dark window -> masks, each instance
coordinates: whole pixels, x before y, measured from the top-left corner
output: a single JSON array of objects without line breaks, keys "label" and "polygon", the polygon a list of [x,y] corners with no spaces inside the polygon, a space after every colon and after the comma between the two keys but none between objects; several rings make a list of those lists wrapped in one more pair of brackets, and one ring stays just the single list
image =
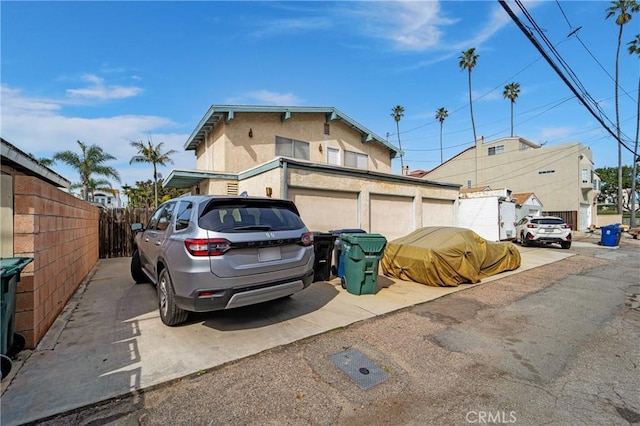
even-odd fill
[{"label": "dark window", "polygon": [[535,224],[548,225],[561,225],[565,224],[564,220],[560,219],[550,218],[542,218],[538,219],[532,219],[531,222]]},{"label": "dark window", "polygon": [[293,230],[303,228],[304,225],[295,209],[288,203],[255,201],[249,200],[242,202],[234,200],[227,202],[211,202],[205,208],[199,220],[200,228],[220,232],[237,232],[248,231],[253,232],[261,230],[270,231]]},{"label": "dark window", "polygon": [[490,147],[488,149],[488,155],[490,156],[502,153],[504,152],[504,145],[498,145],[500,146]]},{"label": "dark window", "polygon": [[189,225],[193,204],[194,203],[188,202],[181,202],[179,207],[178,212],[176,223],[176,230],[181,230],[187,228]]},{"label": "dark window", "polygon": [[330,133],[330,124],[328,123],[324,123],[324,133],[325,135],[329,135]]},{"label": "dark window", "polygon": [[276,136],[276,155],[279,156],[309,160],[310,158],[310,150],[308,142],[300,141]]},{"label": "dark window", "polygon": [[368,169],[368,155],[349,151],[345,150],[344,157],[344,165],[350,167],[355,167],[361,169]]},{"label": "dark window", "polygon": [[170,202],[160,206],[154,213],[150,219],[147,228],[149,230],[158,230],[165,231],[171,221],[173,212],[175,206],[175,202]]}]

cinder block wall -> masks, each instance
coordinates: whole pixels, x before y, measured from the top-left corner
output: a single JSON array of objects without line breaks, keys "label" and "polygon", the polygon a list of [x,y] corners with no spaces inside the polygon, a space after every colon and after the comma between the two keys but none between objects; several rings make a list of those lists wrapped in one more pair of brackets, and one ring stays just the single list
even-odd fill
[{"label": "cinder block wall", "polygon": [[17,287],[16,314],[15,330],[25,336],[28,348],[34,348],[48,330],[73,294],[92,269],[98,260],[99,253],[98,230],[99,212],[98,208],[34,177],[17,175],[14,182],[14,256],[19,257],[33,257],[34,261],[23,270],[20,276],[21,280]]}]

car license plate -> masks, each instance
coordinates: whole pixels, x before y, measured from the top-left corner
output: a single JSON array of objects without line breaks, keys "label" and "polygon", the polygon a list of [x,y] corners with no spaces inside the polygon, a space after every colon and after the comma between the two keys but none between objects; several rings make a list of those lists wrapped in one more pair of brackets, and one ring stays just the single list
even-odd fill
[{"label": "car license plate", "polygon": [[545,231],[543,232],[553,233],[555,230],[552,228],[548,228],[543,230]]},{"label": "car license plate", "polygon": [[263,262],[272,261],[281,259],[281,254],[280,247],[269,247],[265,248],[258,248],[258,261]]}]

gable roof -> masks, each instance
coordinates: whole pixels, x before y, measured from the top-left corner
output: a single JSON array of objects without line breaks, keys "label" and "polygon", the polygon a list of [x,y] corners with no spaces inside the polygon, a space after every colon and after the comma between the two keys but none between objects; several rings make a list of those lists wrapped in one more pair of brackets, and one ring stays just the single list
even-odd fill
[{"label": "gable roof", "polygon": [[326,114],[326,121],[340,120],[361,133],[363,143],[372,142],[377,143],[386,148],[391,152],[391,157],[394,158],[402,152],[399,149],[337,109],[333,107],[313,107],[291,106],[253,106],[231,105],[212,105],[204,116],[200,121],[184,145],[185,150],[195,150],[198,145],[204,141],[206,135],[222,120],[229,122],[233,119],[235,113],[278,113],[282,115],[282,120],[289,119],[292,114],[321,113]]},{"label": "gable roof", "polygon": [[512,194],[512,196],[515,200],[517,206],[521,206],[531,197],[537,201],[541,206],[542,204],[536,195],[532,192],[527,192],[525,193],[520,193]]}]

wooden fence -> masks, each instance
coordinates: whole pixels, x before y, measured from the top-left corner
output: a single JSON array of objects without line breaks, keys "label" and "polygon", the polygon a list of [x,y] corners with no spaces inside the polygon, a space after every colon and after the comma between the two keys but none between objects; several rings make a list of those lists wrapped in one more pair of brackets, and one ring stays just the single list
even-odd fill
[{"label": "wooden fence", "polygon": [[568,224],[570,225],[572,230],[577,230],[578,222],[577,224],[577,219],[578,211],[543,211],[543,215],[560,217]]},{"label": "wooden fence", "polygon": [[131,230],[131,224],[139,222],[146,225],[153,210],[148,208],[123,208],[119,209],[103,209],[100,214],[99,227],[99,258],[127,257],[132,255],[132,250],[133,234]]}]

